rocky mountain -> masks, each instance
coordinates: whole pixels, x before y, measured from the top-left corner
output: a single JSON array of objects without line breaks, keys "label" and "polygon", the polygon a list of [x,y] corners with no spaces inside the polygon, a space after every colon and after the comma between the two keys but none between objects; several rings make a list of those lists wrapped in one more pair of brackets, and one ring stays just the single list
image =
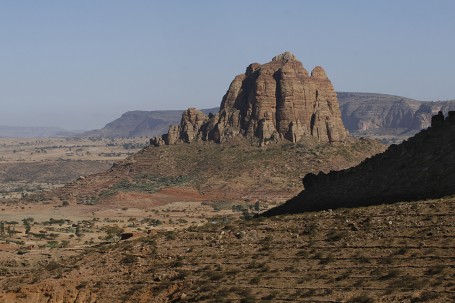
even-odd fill
[{"label": "rocky mountain", "polygon": [[75,135],[75,132],[71,132],[61,128],[55,127],[33,127],[11,126],[4,126],[0,125],[0,137],[17,138],[23,138],[46,137],[66,137],[70,136]]},{"label": "rocky mountain", "polygon": [[246,72],[235,77],[223,98],[218,114],[208,116],[192,107],[182,114],[180,125],[171,125],[168,133],[151,141],[153,145],[173,144],[181,142],[206,141],[222,142],[239,135],[251,139],[257,139],[262,144],[273,141],[287,140],[291,142],[297,142],[303,137],[315,137],[321,142],[333,142],[342,141],[346,138],[347,134],[342,121],[336,94],[331,83],[322,67],[316,66],[310,75],[299,60],[291,52],[286,52],[273,58],[271,62],[264,64],[252,63],[246,68]]},{"label": "rocky mountain", "polygon": [[[119,118],[107,124],[106,126],[99,130],[92,130],[83,134],[84,137],[105,137],[109,138],[132,137],[137,137],[144,136],[148,137],[162,134],[168,130],[170,124],[177,123],[181,120],[182,110],[164,110],[162,111],[130,111],[125,113]],[[201,111],[207,114],[211,112],[217,112],[219,108],[211,108],[209,109],[202,109]]]},{"label": "rocky mountain", "polygon": [[395,202],[400,201],[409,201],[443,197],[455,193],[453,182],[455,178],[455,111],[450,111],[448,117],[444,120],[442,113],[432,117],[431,127],[422,131],[413,137],[399,145],[392,145],[384,152],[364,161],[359,166],[340,171],[335,171],[328,173],[308,174],[303,178],[304,190],[300,194],[283,205],[269,211],[265,215],[273,215],[285,213],[295,213],[314,210],[330,209],[342,207],[353,207]]},{"label": "rocky mountain", "polygon": [[431,120],[432,116],[441,111],[446,115],[447,115],[449,111],[455,111],[455,100],[450,100],[448,101],[422,102],[418,110],[414,113],[413,122],[413,128],[418,130],[426,128],[431,125]]},{"label": "rocky mountain", "polygon": [[359,133],[374,129],[409,129],[413,127],[413,116],[420,106],[421,102],[416,100],[395,96],[379,94],[340,92],[337,95],[339,99],[342,116],[346,126],[351,133]]},{"label": "rocky mountain", "polygon": [[[397,139],[402,140],[411,136],[430,125],[431,116],[442,110],[445,114],[450,110],[455,110],[455,100],[433,102],[416,100],[398,96],[373,93],[347,92],[337,92],[343,124],[352,135],[379,138]],[[119,118],[109,123],[103,129],[86,132],[82,136],[89,137],[105,137],[109,138],[126,137],[135,137],[144,136],[149,137],[158,136],[169,131],[169,126],[173,125],[170,132],[176,135],[181,131],[177,129],[183,125],[175,125],[182,122],[182,116],[183,110],[167,110],[165,111],[131,111],[124,114]],[[199,110],[205,115],[198,114],[198,123],[202,123],[210,113],[219,113],[219,107]],[[186,114],[188,120],[189,115],[195,116],[196,109],[192,109]],[[185,119],[184,124],[188,123]]]},{"label": "rocky mountain", "polygon": [[351,134],[355,136],[385,137],[405,139],[413,135],[419,131],[430,126],[431,117],[439,111],[443,111],[446,115],[449,110],[455,110],[455,100],[449,101],[440,101],[436,102],[420,101],[403,97],[390,95],[369,93],[347,92],[338,92],[337,95],[344,124]]}]

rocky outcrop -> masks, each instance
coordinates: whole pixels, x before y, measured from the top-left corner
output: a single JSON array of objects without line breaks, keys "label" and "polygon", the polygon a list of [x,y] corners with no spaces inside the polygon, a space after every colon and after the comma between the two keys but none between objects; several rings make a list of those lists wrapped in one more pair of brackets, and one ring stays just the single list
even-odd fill
[{"label": "rocky outcrop", "polygon": [[412,122],[412,128],[419,130],[430,126],[432,116],[440,112],[441,112],[445,115],[448,115],[450,111],[455,111],[455,100],[451,100],[449,101],[423,102],[418,109],[414,114]]},{"label": "rocky outcrop", "polygon": [[[257,63],[250,64],[247,68],[245,73],[235,77],[222,100],[219,112],[215,115],[206,116],[194,109],[190,109],[184,112],[179,126],[171,126],[168,134],[150,140],[153,145],[168,144],[206,140],[221,142],[240,135],[249,138],[256,138],[263,144],[271,141],[286,140],[294,142],[305,136],[313,136],[323,143],[342,141],[346,138],[347,134],[342,121],[336,94],[331,83],[322,67],[315,67],[310,75],[293,54],[286,52],[273,58],[271,62],[262,65]],[[178,139],[174,138],[178,133]]]},{"label": "rocky outcrop", "polygon": [[448,117],[444,119],[443,112],[439,113],[431,119],[431,127],[422,131],[415,136],[399,145],[392,145],[383,153],[366,160],[356,167],[328,173],[308,174],[303,178],[304,190],[299,195],[280,206],[269,211],[264,215],[271,215],[347,207],[367,206],[377,204],[438,198],[449,195],[455,194],[453,183],[455,179],[455,111],[449,111]]},{"label": "rocky outcrop", "polygon": [[181,142],[189,143],[198,140],[201,132],[201,127],[207,122],[208,118],[203,112],[194,108],[190,108],[183,112],[180,125],[171,125],[168,130],[167,134],[157,137],[153,138],[153,145],[158,146],[166,144],[167,145],[172,145]]},{"label": "rocky outcrop", "polygon": [[[338,92],[337,95],[341,112],[341,117],[344,125],[352,135],[377,138],[383,136],[394,138],[406,139],[422,129],[427,128],[430,124],[431,116],[441,110],[445,115],[450,110],[455,110],[455,101],[449,101],[425,102],[397,96],[372,93],[344,92]],[[133,111],[125,113],[119,118],[109,123],[103,129],[86,132],[80,136],[87,137],[105,137],[110,138],[125,137],[156,136],[169,131],[169,125],[180,123],[183,110],[167,110],[165,111]],[[21,137],[27,135],[17,131],[11,132],[10,127],[6,130],[0,126],[0,136],[13,137]],[[218,128],[223,130],[228,124],[228,118],[233,122],[232,116],[236,115],[235,111],[230,114],[231,118],[225,116]],[[291,134],[296,134],[302,126],[292,122],[289,128]],[[219,112],[219,107],[200,110],[206,115]],[[227,135],[233,136],[233,129],[240,128],[234,123],[235,127],[227,131]],[[51,136],[69,136],[71,134],[61,132]],[[218,121],[211,121],[212,125],[208,125],[209,129],[213,128]],[[239,84],[241,89],[242,81],[233,81],[234,86]],[[159,144],[165,144],[162,137],[158,137]],[[46,134],[31,135],[26,136],[50,136],[52,135]],[[201,140],[208,140],[207,136]],[[232,88],[231,93],[237,90]]]},{"label": "rocky outcrop", "polygon": [[[159,135],[167,131],[170,124],[178,123],[180,121],[182,114],[182,110],[165,110],[161,111],[130,111],[125,113],[117,119],[105,125],[102,129],[89,131],[82,134],[81,137],[105,137],[109,138],[132,137],[138,137],[145,136],[147,137]],[[201,111],[205,113],[213,112],[220,110],[217,108],[201,109]]]}]

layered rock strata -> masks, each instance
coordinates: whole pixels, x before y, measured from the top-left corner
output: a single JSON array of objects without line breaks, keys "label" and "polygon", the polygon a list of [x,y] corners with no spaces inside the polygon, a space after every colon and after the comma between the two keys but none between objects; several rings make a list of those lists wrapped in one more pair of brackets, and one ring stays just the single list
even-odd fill
[{"label": "layered rock strata", "polygon": [[221,142],[240,135],[249,138],[257,138],[262,143],[284,139],[296,143],[300,138],[307,136],[315,137],[323,143],[342,141],[346,138],[347,134],[342,121],[337,97],[332,85],[323,68],[318,66],[314,68],[310,75],[300,62],[290,52],[286,52],[273,58],[271,62],[262,65],[257,63],[250,64],[247,68],[245,73],[235,77],[222,100],[219,112],[215,115],[211,114],[207,115],[193,108],[189,109],[183,113],[180,125],[171,125],[167,134],[152,139],[151,144],[158,146],[164,144],[175,144],[181,142],[191,143],[198,140]]},{"label": "layered rock strata", "polygon": [[448,112],[455,110],[455,100],[430,102],[431,101],[419,101],[398,96],[370,93],[346,92],[338,92],[337,95],[343,122],[348,131],[354,136],[391,137],[405,139],[430,126],[431,117],[441,111],[447,115]]}]

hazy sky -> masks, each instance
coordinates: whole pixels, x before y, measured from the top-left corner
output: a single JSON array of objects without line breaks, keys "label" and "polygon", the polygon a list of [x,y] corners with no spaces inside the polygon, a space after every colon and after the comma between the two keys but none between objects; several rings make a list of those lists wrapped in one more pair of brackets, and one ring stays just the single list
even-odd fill
[{"label": "hazy sky", "polygon": [[430,0],[350,1],[246,1],[196,1],[117,1],[111,0],[45,1],[0,1],[0,125],[43,126],[59,126],[68,129],[91,129],[100,128],[126,111],[133,110],[182,109],[189,107],[205,108],[218,106],[233,77],[244,72],[247,65],[253,62],[266,63],[274,56],[287,50],[292,51],[309,71],[316,65],[323,66],[337,91],[356,91],[394,94],[422,100],[438,100],[455,99],[455,1]]}]

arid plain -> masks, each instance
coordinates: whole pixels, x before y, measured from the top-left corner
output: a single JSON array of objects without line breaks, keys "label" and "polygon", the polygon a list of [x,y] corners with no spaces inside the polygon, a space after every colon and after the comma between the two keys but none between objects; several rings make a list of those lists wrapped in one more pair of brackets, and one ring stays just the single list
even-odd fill
[{"label": "arid plain", "polygon": [[194,108],[183,111],[180,123],[169,127],[168,133],[152,138],[150,144],[143,139],[40,139],[4,141],[3,180],[4,187],[1,213],[0,302],[353,302],[452,302],[455,298],[454,196],[450,181],[455,177],[453,152],[455,127],[455,111],[431,117],[431,127],[399,145],[386,146],[375,140],[350,136],[343,124],[337,96],[323,68],[318,66],[309,73],[292,53],[284,52],[265,64],[251,63],[244,73],[235,77],[221,103],[218,113],[205,113]]}]

